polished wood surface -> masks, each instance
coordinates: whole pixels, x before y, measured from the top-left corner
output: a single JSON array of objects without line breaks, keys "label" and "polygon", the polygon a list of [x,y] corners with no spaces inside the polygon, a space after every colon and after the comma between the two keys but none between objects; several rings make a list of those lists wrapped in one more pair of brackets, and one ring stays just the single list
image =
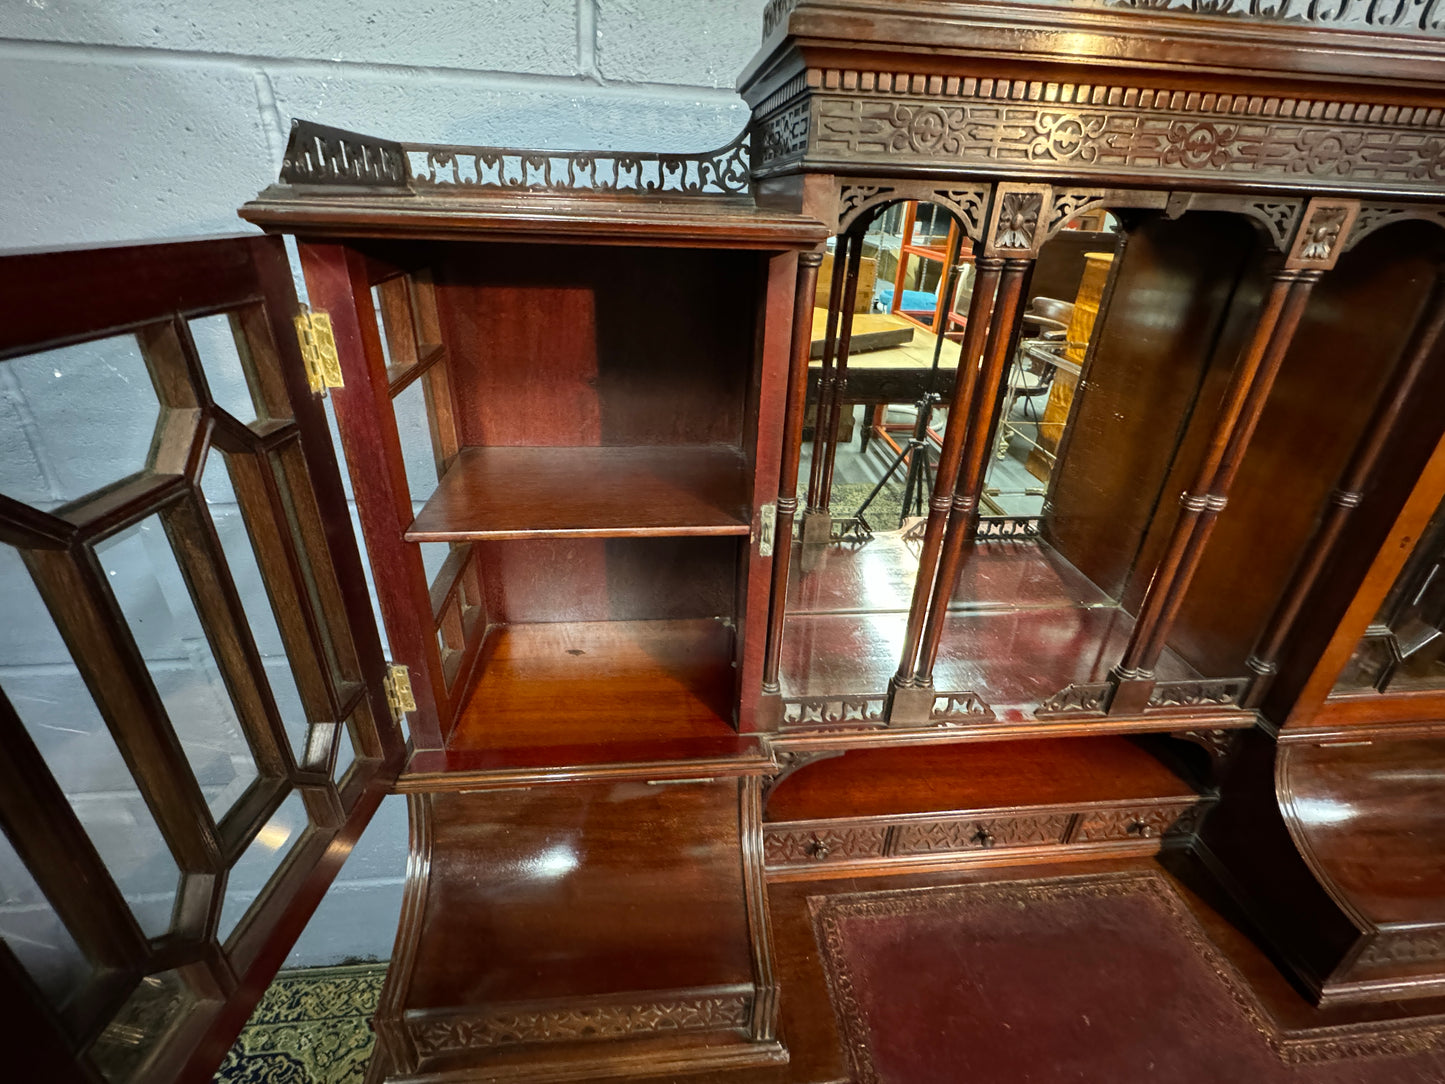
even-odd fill
[{"label": "polished wood surface", "polygon": [[[933,671],[933,688],[939,691],[968,691],[977,694],[1002,720],[1027,720],[1043,701],[1071,684],[1103,681],[1119,657],[1133,627],[1133,619],[1123,611],[1108,606],[968,613],[949,611],[941,624],[940,650]],[[785,696],[881,695],[894,671],[905,633],[905,612],[867,614],[824,614],[791,616],[785,625],[781,673]],[[1200,676],[1185,661],[1166,651],[1157,666],[1160,680],[1184,680]]]},{"label": "polished wood surface", "polygon": [[625,537],[746,534],[751,530],[744,499],[744,463],[737,449],[717,446],[657,446],[649,447],[476,447],[463,449],[405,535],[408,541],[427,542],[532,538]]},{"label": "polished wood surface", "polygon": [[859,750],[806,765],[782,781],[768,799],[766,817],[773,822],[987,809],[1004,807],[1169,797],[1195,798],[1195,790],[1151,754],[1125,737],[999,742],[937,747],[922,764],[915,751],[907,748]]},{"label": "polished wood surface", "polygon": [[[1282,800],[1307,857],[1345,904],[1371,924],[1445,924],[1445,910],[1440,904],[1445,882],[1445,741],[1416,740],[1335,746],[1309,744],[1289,745],[1281,772]],[[1326,804],[1314,799],[1323,793],[1331,796]]]}]

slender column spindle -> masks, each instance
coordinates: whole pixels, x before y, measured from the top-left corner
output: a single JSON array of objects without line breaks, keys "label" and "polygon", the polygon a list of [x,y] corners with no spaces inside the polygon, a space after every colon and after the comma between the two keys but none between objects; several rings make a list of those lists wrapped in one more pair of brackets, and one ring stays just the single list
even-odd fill
[{"label": "slender column spindle", "polygon": [[812,317],[818,270],[822,260],[821,253],[802,253],[798,262],[787,392],[784,414],[783,450],[778,489],[771,592],[763,674],[763,693],[778,694],[780,657],[797,501],[798,479],[812,334]]},{"label": "slender column spindle", "polygon": [[[852,236],[845,233],[837,239],[830,279],[824,348],[821,360],[818,397],[815,416],[813,450],[807,495],[807,510],[812,511],[820,510],[824,458],[820,453],[824,439],[823,423],[831,407],[834,384],[834,362],[836,354],[838,325],[842,307],[845,276]],[[811,308],[807,325],[811,336]]]},{"label": "slender column spindle", "polygon": [[[829,406],[822,454],[824,461],[818,508],[827,511],[831,506],[831,492],[842,406],[847,389],[847,373],[858,288],[863,241],[862,233],[854,233],[849,252],[832,396]],[[823,414],[820,408],[818,416],[819,427],[823,426]]]},{"label": "slender column spindle", "polygon": [[925,619],[935,580],[944,531],[953,502],[953,491],[959,475],[965,435],[970,428],[969,416],[978,385],[980,361],[984,348],[1004,260],[996,258],[979,258],[975,264],[975,282],[964,332],[948,416],[926,522],[900,663],[894,681],[895,687],[907,687],[912,681]]},{"label": "slender column spindle", "polygon": [[1278,660],[1306,601],[1315,588],[1329,556],[1363,498],[1365,488],[1380,462],[1389,436],[1407,403],[1417,394],[1419,382],[1445,336],[1445,269],[1439,270],[1425,305],[1423,317],[1417,324],[1389,380],[1390,392],[1378,401],[1305,554],[1294,573],[1247,663],[1255,675],[1242,705],[1256,708],[1263,700],[1278,668]]},{"label": "slender column spindle", "polygon": [[1004,262],[988,332],[983,361],[967,425],[965,448],[942,544],[942,556],[933,587],[919,657],[910,685],[920,688],[930,688],[948,605],[963,565],[965,546],[979,502],[990,446],[991,421],[998,406],[1020,312],[1020,302],[1033,267],[1033,259],[1009,259]]},{"label": "slender column spindle", "polygon": [[[1148,586],[1137,621],[1115,676],[1122,682],[1152,683],[1153,671],[1220,512],[1226,507],[1229,491],[1319,272],[1286,270],[1276,274],[1250,341],[1236,366],[1208,446],[1191,487],[1181,496],[1181,509],[1165,553]],[[1136,711],[1145,707],[1134,696],[1116,697],[1111,710]]]}]

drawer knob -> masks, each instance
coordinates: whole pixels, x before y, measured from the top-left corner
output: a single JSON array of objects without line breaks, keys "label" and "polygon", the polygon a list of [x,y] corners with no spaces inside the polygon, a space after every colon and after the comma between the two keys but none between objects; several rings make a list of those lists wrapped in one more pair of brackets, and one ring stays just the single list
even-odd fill
[{"label": "drawer knob", "polygon": [[1154,826],[1140,819],[1136,818],[1129,823],[1126,830],[1129,835],[1139,838],[1147,839],[1155,836],[1156,832]]},{"label": "drawer knob", "polygon": [[808,845],[807,852],[812,859],[816,861],[821,861],[827,858],[830,851],[828,844],[818,836],[814,836],[810,844]]},{"label": "drawer knob", "polygon": [[985,827],[979,827],[972,837],[972,841],[980,847],[985,849],[993,847],[996,842],[995,838]]}]

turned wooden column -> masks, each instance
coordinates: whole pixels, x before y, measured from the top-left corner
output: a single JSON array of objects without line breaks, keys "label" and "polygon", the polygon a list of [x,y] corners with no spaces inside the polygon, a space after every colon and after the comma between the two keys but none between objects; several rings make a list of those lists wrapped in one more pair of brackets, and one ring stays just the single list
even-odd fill
[{"label": "turned wooden column", "polygon": [[1254,676],[1241,705],[1252,708],[1261,704],[1277,672],[1280,655],[1296,625],[1303,606],[1315,588],[1333,550],[1364,497],[1364,490],[1379,464],[1391,432],[1407,403],[1416,395],[1421,378],[1445,336],[1445,268],[1439,268],[1422,314],[1386,385],[1392,390],[1378,401],[1304,554],[1246,663]]},{"label": "turned wooden column", "polygon": [[1190,487],[1180,498],[1181,508],[1163,557],[1155,568],[1124,654],[1111,676],[1116,686],[1108,710],[1122,714],[1142,713],[1148,705],[1155,681],[1154,670],[1218,518],[1226,506],[1229,492],[1314,285],[1323,271],[1331,267],[1358,209],[1351,201],[1315,200],[1308,205],[1286,261],[1275,274],[1251,336],[1237,363],[1203,458]]},{"label": "turned wooden column", "polygon": [[830,501],[837,440],[843,399],[847,389],[847,372],[863,245],[862,230],[854,230],[842,237],[835,253],[834,282],[846,248],[846,270],[840,309],[835,313],[840,303],[836,289],[829,296],[829,324],[838,323],[836,347],[831,369],[827,367],[828,344],[825,343],[825,364],[815,422],[810,481],[803,539],[806,544],[826,543],[831,533]]},{"label": "turned wooden column", "polygon": [[[830,280],[824,346],[821,361],[814,427],[813,451],[807,493],[807,510],[816,509],[822,486],[823,460],[820,450],[823,444],[824,423],[831,406],[834,383],[834,366],[848,256],[851,245],[851,235],[845,233],[837,238]],[[810,309],[808,324],[811,333],[812,313]]]},{"label": "turned wooden column", "polygon": [[818,272],[823,258],[821,252],[801,253],[798,263],[784,420],[783,449],[777,498],[772,575],[762,687],[765,695],[779,694],[779,664],[796,513],[798,482],[812,336],[812,317]]},{"label": "turned wooden column", "polygon": [[951,495],[943,483],[941,462],[926,532],[933,531],[938,554],[936,575],[921,561],[899,671],[890,682],[888,714],[890,725],[918,725],[927,722],[933,703],[933,674],[949,603],[961,572],[977,513],[991,445],[989,439],[1020,320],[1022,300],[1045,232],[1051,195],[1048,185],[999,185],[989,219],[979,274],[990,273],[984,290],[976,285],[957,380],[963,385],[965,361],[972,370],[982,331],[986,327],[981,362],[967,390],[967,414],[950,413],[948,440],[962,424],[962,448]]},{"label": "turned wooden column", "polygon": [[945,529],[954,501],[954,490],[959,476],[966,434],[976,427],[971,416],[980,383],[980,363],[987,339],[1004,261],[997,258],[981,258],[975,262],[976,276],[960,352],[948,418],[933,487],[898,671],[890,683],[890,707],[897,698],[899,690],[912,687],[924,627],[938,569]]}]

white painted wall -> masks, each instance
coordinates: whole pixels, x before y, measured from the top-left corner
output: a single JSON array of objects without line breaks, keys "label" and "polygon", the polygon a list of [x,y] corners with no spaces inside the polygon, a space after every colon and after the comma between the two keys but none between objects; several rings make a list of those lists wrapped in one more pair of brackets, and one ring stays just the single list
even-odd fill
[{"label": "white painted wall", "polygon": [[[0,11],[0,250],[250,231],[234,210],[276,177],[292,116],[388,138],[560,149],[706,150],[725,144],[743,127],[748,113],[731,86],[761,38],[761,0],[207,0],[3,0]],[[113,748],[13,551],[0,546],[0,682],[76,798],[76,805],[138,909],[164,916],[171,867]],[[0,492],[48,509],[140,466],[154,418],[154,398],[124,343],[0,368]],[[161,684],[168,682],[190,729],[193,759],[212,795],[243,782],[246,766],[226,748],[224,693],[196,648],[197,632],[174,574],[165,572],[163,539],[152,529],[117,547],[107,566]],[[390,955],[407,849],[405,802],[388,798],[288,962],[300,966]],[[34,966],[60,965],[46,909],[0,839],[0,932],[37,943],[26,950]],[[235,915],[269,872],[261,860],[254,870],[238,870],[228,907]],[[221,481],[213,511],[223,536],[240,544],[241,528]],[[221,396],[245,393],[234,370],[210,377]],[[259,630],[261,650],[279,666],[280,642]],[[257,579],[241,577],[250,604],[265,605]],[[409,432],[417,455],[427,455],[422,427]]]}]

